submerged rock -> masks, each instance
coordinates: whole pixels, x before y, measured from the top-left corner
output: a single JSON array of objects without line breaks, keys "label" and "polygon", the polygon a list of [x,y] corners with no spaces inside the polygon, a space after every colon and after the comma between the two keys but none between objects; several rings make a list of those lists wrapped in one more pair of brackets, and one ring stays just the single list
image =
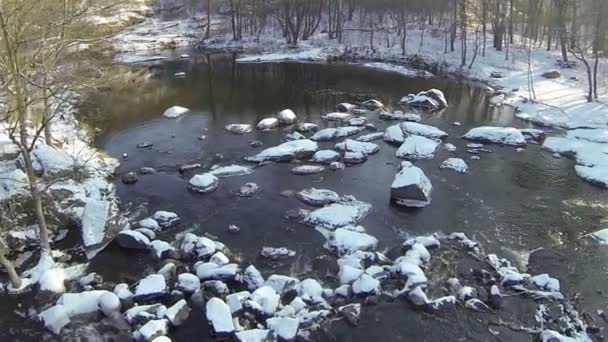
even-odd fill
[{"label": "submerged rock", "polygon": [[259,192],[260,190],[259,186],[255,183],[247,183],[241,187],[238,191],[237,194],[242,197],[249,197],[253,196]]},{"label": "submerged rock", "polygon": [[318,145],[316,142],[306,139],[284,142],[283,144],[273,147],[264,150],[255,156],[247,157],[246,160],[252,162],[262,162],[266,161],[285,162],[296,158],[299,159],[304,159],[313,155],[318,149]]},{"label": "submerged rock", "polygon": [[480,127],[474,128],[463,136],[465,139],[490,143],[504,144],[505,145],[522,146],[526,145],[526,140],[521,131],[515,128],[507,127],[499,127],[484,126]]},{"label": "submerged rock", "polygon": [[329,165],[329,169],[334,171],[341,170],[345,169],[345,164],[340,162],[333,162]]},{"label": "submerged rock", "polygon": [[250,133],[253,129],[252,125],[248,124],[230,124],[225,126],[225,130],[232,133],[241,135],[243,134]]},{"label": "submerged rock", "polygon": [[345,305],[338,308],[338,312],[342,315],[349,324],[355,327],[359,325],[361,312],[361,304],[357,303],[353,303],[351,304]]},{"label": "submerged rock", "polygon": [[432,186],[430,181],[419,167],[412,166],[405,167],[396,175],[391,187],[391,199],[395,201],[398,205],[409,207],[424,207],[430,204],[431,200]]},{"label": "submerged rock", "polygon": [[196,175],[190,179],[189,184],[190,189],[196,192],[203,193],[207,193],[216,190],[219,185],[219,180],[215,175],[208,173]]},{"label": "submerged rock", "polygon": [[415,160],[420,159],[430,159],[434,158],[436,149],[440,145],[437,141],[424,137],[416,135],[410,135],[405,139],[403,143],[396,152],[396,156],[400,158]]},{"label": "submerged rock", "polygon": [[298,166],[291,169],[291,173],[297,175],[308,175],[320,173],[324,171],[325,171],[325,167],[316,165],[300,165],[302,166]]},{"label": "submerged rock", "polygon": [[286,135],[285,140],[288,141],[298,140],[302,139],[306,139],[306,136],[305,136],[297,131]]},{"label": "submerged rock", "polygon": [[189,112],[189,109],[184,107],[177,106],[173,106],[166,110],[163,114],[164,117],[173,119],[181,116]]},{"label": "submerged rock", "polygon": [[121,178],[122,183],[129,185],[134,184],[138,181],[138,177],[136,173],[134,172],[129,172],[122,175]]},{"label": "submerged rock", "polygon": [[305,189],[297,193],[296,196],[297,198],[306,204],[313,206],[325,206],[340,201],[340,196],[335,192],[330,190],[310,188],[311,189]]},{"label": "submerged rock", "polygon": [[263,257],[272,259],[276,259],[292,257],[296,255],[296,252],[292,250],[288,249],[284,247],[277,248],[271,247],[263,247],[261,253],[259,254]]}]

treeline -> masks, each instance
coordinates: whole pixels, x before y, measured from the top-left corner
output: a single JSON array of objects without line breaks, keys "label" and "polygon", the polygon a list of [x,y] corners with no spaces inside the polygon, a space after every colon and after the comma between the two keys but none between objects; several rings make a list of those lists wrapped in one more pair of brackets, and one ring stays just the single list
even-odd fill
[{"label": "treeline", "polygon": [[403,55],[407,54],[406,38],[412,30],[421,31],[421,46],[423,42],[425,29],[444,36],[444,53],[458,51],[462,56],[462,66],[473,64],[478,54],[485,56],[487,48],[503,51],[508,59],[510,46],[533,48],[538,47],[560,51],[563,66],[570,66],[573,59],[581,61],[587,69],[590,79],[589,101],[597,99],[597,67],[599,58],[606,54],[608,39],[608,1],[604,0],[191,0],[206,13],[204,39],[212,38],[213,18],[220,18],[223,28],[232,34],[232,40],[239,41],[247,37],[259,40],[263,33],[279,29],[286,43],[296,45],[319,33],[325,33],[328,39],[342,42],[344,35],[352,32],[367,35],[370,49],[375,52],[379,46],[378,36],[389,36],[399,41]]}]

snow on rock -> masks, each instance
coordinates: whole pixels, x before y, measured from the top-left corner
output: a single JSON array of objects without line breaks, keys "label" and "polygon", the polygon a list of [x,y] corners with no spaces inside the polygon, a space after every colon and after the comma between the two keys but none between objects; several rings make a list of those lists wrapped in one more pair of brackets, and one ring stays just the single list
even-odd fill
[{"label": "snow on rock", "polygon": [[405,139],[403,143],[396,152],[396,156],[400,158],[416,160],[417,159],[430,159],[434,158],[435,152],[439,144],[437,141],[424,137],[416,135],[410,135]]},{"label": "snow on rock", "polygon": [[137,330],[138,335],[145,341],[152,341],[159,337],[167,335],[169,330],[169,322],[165,319],[159,319],[157,320],[150,320]]},{"label": "snow on rock", "polygon": [[296,128],[296,131],[303,133],[306,133],[316,131],[318,130],[318,125],[313,123],[299,123]]},{"label": "snow on rock", "polygon": [[161,230],[161,228],[157,221],[152,218],[147,218],[137,222],[137,226],[144,228],[149,229],[155,232],[157,232]]},{"label": "snow on rock", "polygon": [[577,129],[569,131],[567,137],[577,139],[584,140],[597,143],[608,143],[608,129]]},{"label": "snow on rock", "polygon": [[116,241],[118,245],[124,248],[128,249],[145,250],[149,250],[152,246],[149,238],[140,232],[131,230],[122,230],[116,237]]},{"label": "snow on rock", "polygon": [[311,278],[307,278],[300,283],[298,289],[298,294],[305,302],[313,304],[320,303],[324,302],[323,296],[323,289],[320,283],[316,280]]},{"label": "snow on rock", "polygon": [[290,172],[295,175],[310,175],[320,173],[326,170],[324,166],[314,165],[301,165],[296,167],[292,168]]},{"label": "snow on rock", "polygon": [[263,119],[256,125],[257,129],[262,130],[269,130],[274,128],[278,126],[280,121],[276,118],[266,118],[264,119]]},{"label": "snow on rock", "polygon": [[278,123],[281,125],[290,125],[294,124],[297,120],[297,117],[295,113],[290,109],[286,109],[281,111],[277,114]]},{"label": "snow on rock", "polygon": [[216,251],[217,247],[216,243],[208,238],[204,237],[199,237],[190,233],[184,235],[180,244],[180,250],[185,256],[202,258],[207,257],[213,255]]},{"label": "snow on rock", "polygon": [[230,124],[225,126],[225,130],[232,133],[241,135],[243,134],[250,133],[253,129],[252,125],[248,124]]},{"label": "snow on rock", "polygon": [[444,146],[445,150],[449,152],[455,152],[457,150],[456,146],[450,143],[446,143]]},{"label": "snow on rock", "polygon": [[219,185],[219,179],[214,175],[210,173],[203,174],[198,174],[192,177],[189,182],[189,188],[193,191],[200,193],[208,193],[213,191],[217,189]]},{"label": "snow on rock", "polygon": [[283,144],[264,150],[255,156],[247,157],[246,160],[252,162],[256,162],[273,161],[278,162],[285,161],[289,161],[295,158],[300,159],[304,159],[313,155],[318,149],[318,144],[312,140],[306,139],[284,142]]},{"label": "snow on rock", "polygon": [[246,302],[245,305],[254,306],[251,308],[255,310],[257,309],[261,314],[270,316],[274,314],[279,306],[280,300],[280,296],[274,288],[269,286],[262,286],[254,291],[250,296],[251,302]]},{"label": "snow on rock", "polygon": [[423,207],[429,205],[431,201],[432,185],[430,181],[421,169],[413,165],[404,168],[396,175],[391,187],[391,199],[395,201],[398,205],[409,207]]},{"label": "snow on rock", "polygon": [[578,176],[586,180],[591,183],[601,186],[608,189],[608,166],[603,166],[589,167],[580,165],[576,165],[575,170]]},{"label": "snow on rock", "polygon": [[243,275],[243,280],[247,287],[250,291],[254,291],[264,285],[265,281],[258,269],[251,265],[244,270]]},{"label": "snow on rock", "polygon": [[549,290],[547,291],[559,292],[560,290],[560,283],[558,279],[550,277],[548,274],[540,274],[530,278],[530,282],[531,281],[537,286],[542,289]]},{"label": "snow on rock", "polygon": [[208,300],[206,306],[206,316],[209,323],[214,332],[216,337],[220,338],[229,336],[235,331],[235,327],[232,318],[231,312],[229,306],[225,302],[218,298],[215,297]]},{"label": "snow on rock", "polygon": [[287,248],[283,247],[276,248],[274,247],[263,247],[261,253],[260,253],[262,257],[273,259],[276,259],[292,257],[296,255],[296,252]]},{"label": "snow on rock", "polygon": [[111,292],[106,291],[100,295],[98,301],[99,310],[106,316],[109,317],[113,316],[116,313],[120,313],[121,308],[121,304],[120,299],[117,295]]},{"label": "snow on rock", "polygon": [[384,107],[384,104],[381,102],[375,99],[371,99],[362,103],[362,106],[369,110],[375,111]]},{"label": "snow on rock", "polygon": [[376,133],[372,133],[360,136],[356,138],[357,141],[364,142],[371,142],[377,140],[383,139],[384,135],[384,133],[380,132],[374,132]]},{"label": "snow on rock", "polygon": [[468,170],[468,166],[464,160],[459,158],[449,158],[442,162],[442,163],[439,168],[445,169],[445,168],[454,170],[455,171],[461,173],[466,173]]},{"label": "snow on rock", "polygon": [[313,206],[324,206],[340,201],[340,196],[335,192],[330,190],[324,189],[319,189],[311,188],[302,190],[296,194],[297,198],[306,204]]},{"label": "snow on rock", "polygon": [[171,245],[168,242],[160,240],[155,240],[151,242],[151,246],[155,256],[159,259],[161,259],[165,258],[168,252],[173,252],[177,250]]},{"label": "snow on rock", "polygon": [[253,173],[253,169],[250,167],[239,165],[233,165],[226,166],[216,166],[212,167],[208,173],[216,177],[221,178],[236,176],[240,176],[247,175]]},{"label": "snow on rock", "polygon": [[185,299],[182,299],[176,303],[172,306],[167,309],[165,316],[171,324],[171,325],[176,327],[182,325],[186,321],[190,314],[191,310]]},{"label": "snow on rock", "polygon": [[411,247],[416,244],[420,244],[424,246],[426,248],[437,248],[441,246],[439,239],[438,239],[433,235],[429,235],[431,236],[418,236],[414,238],[407,239],[403,244],[403,246],[407,247]]},{"label": "snow on rock", "polygon": [[367,118],[363,117],[358,117],[354,118],[351,118],[348,122],[349,126],[365,126],[367,122]]},{"label": "snow on rock", "polygon": [[591,237],[597,241],[603,244],[608,244],[608,228],[606,228],[595,232],[591,234]]},{"label": "snow on rock", "polygon": [[134,295],[130,290],[128,285],[124,283],[120,283],[115,286],[113,292],[117,295],[119,299],[123,300],[127,300],[131,299]]},{"label": "snow on rock", "polygon": [[201,281],[212,280],[218,280],[225,281],[234,280],[240,270],[237,264],[228,264],[220,266],[214,263],[210,262],[204,263],[200,262],[194,265],[194,267],[197,275]]},{"label": "snow on rock", "polygon": [[251,329],[249,330],[239,331],[235,333],[235,337],[236,341],[241,342],[267,342],[270,338],[270,330],[262,329]]},{"label": "snow on rock", "polygon": [[344,142],[338,143],[335,146],[336,149],[341,151],[348,152],[361,153],[366,155],[378,153],[380,147],[376,144],[367,142],[362,142],[350,139],[346,139]]},{"label": "snow on rock", "polygon": [[175,283],[175,288],[178,290],[188,294],[191,294],[195,292],[200,289],[201,284],[200,280],[196,275],[189,273],[183,273],[178,275],[176,285]]},{"label": "snow on rock", "polygon": [[335,251],[340,255],[351,254],[357,251],[367,251],[375,249],[379,241],[374,237],[368,234],[351,230],[350,229],[338,228],[330,236],[327,245],[330,249]]},{"label": "snow on rock", "polygon": [[226,302],[227,304],[230,308],[232,314],[239,313],[243,308],[243,303],[250,297],[251,293],[248,291],[240,291],[242,292],[233,293],[229,295],[226,296]]},{"label": "snow on rock", "polygon": [[296,289],[300,282],[298,279],[283,275],[273,274],[269,276],[265,283],[265,286],[269,286],[274,289],[278,293],[283,293],[292,289]]},{"label": "snow on rock", "polygon": [[332,112],[334,113],[329,113],[322,116],[322,119],[329,121],[348,121],[352,118],[352,114],[345,112]]},{"label": "snow on rock", "polygon": [[296,131],[292,133],[286,135],[285,140],[290,141],[295,140],[306,139],[306,136]]},{"label": "snow on rock", "polygon": [[415,95],[411,94],[401,99],[400,103],[403,105],[407,105],[416,108],[420,108],[432,110],[439,110],[447,107],[448,105],[443,92],[437,89],[431,89],[427,91],[422,91]]},{"label": "snow on rock", "polygon": [[521,131],[515,128],[507,127],[501,127],[484,126],[470,129],[463,137],[469,140],[508,145],[518,146],[522,146],[526,145],[526,140]]},{"label": "snow on rock", "polygon": [[366,154],[362,152],[350,152],[350,151],[344,153],[344,163],[350,165],[359,164],[364,163],[367,159],[367,154]]},{"label": "snow on rock", "polygon": [[42,273],[38,281],[40,291],[47,291],[60,294],[64,293],[66,290],[65,285],[65,281],[66,275],[63,269],[58,267],[54,267],[47,270]]},{"label": "snow on rock", "polygon": [[425,306],[431,303],[426,294],[423,290],[421,286],[418,286],[408,293],[407,296],[408,300],[413,304],[417,306]]},{"label": "snow on rock", "polygon": [[178,106],[174,106],[169,108],[163,113],[163,116],[167,118],[174,119],[179,117],[185,114],[190,111],[188,108]]},{"label": "snow on rock", "polygon": [[330,229],[334,229],[349,225],[355,225],[362,221],[372,209],[371,204],[359,201],[351,196],[345,196],[341,201],[311,212],[306,215],[303,221],[306,224],[313,226],[321,226]]},{"label": "snow on rock", "polygon": [[345,127],[331,128],[326,128],[319,131],[314,134],[310,139],[314,141],[329,141],[351,136],[357,134],[361,132],[365,129],[364,127],[350,126]]},{"label": "snow on rock", "polygon": [[380,282],[376,279],[364,272],[352,285],[352,289],[355,295],[364,295],[364,296],[377,294],[380,293]]},{"label": "snow on rock", "polygon": [[407,133],[421,136],[433,139],[445,139],[448,135],[447,133],[435,127],[414,122],[404,122],[400,124],[400,126],[403,132]]},{"label": "snow on rock", "polygon": [[337,161],[341,159],[341,155],[337,152],[332,150],[321,150],[319,151],[318,151],[312,156],[311,161],[313,162],[327,164]]},{"label": "snow on rock", "polygon": [[92,247],[101,244],[108,235],[110,235],[112,231],[122,228],[120,225],[121,221],[116,218],[117,210],[111,202],[103,200],[90,199],[87,202],[82,213],[81,222],[81,228],[83,243],[85,247]]},{"label": "snow on rock", "polygon": [[357,107],[356,105],[348,103],[341,103],[336,106],[336,110],[343,113],[350,112]]},{"label": "snow on rock", "polygon": [[386,128],[384,134],[383,138],[385,142],[386,142],[393,145],[400,145],[404,142],[407,135],[402,131],[401,125],[397,124],[398,125],[393,125]]},{"label": "snow on rock", "polygon": [[274,317],[266,320],[267,325],[270,329],[273,335],[277,340],[282,341],[295,341],[298,331],[300,322],[297,319],[285,317]]},{"label": "snow on rock", "polygon": [[253,196],[259,192],[260,191],[260,187],[255,183],[247,183],[238,189],[237,194],[238,195],[242,197],[249,197]]},{"label": "snow on rock", "polygon": [[157,298],[165,296],[167,293],[167,287],[165,278],[159,274],[153,274],[141,279],[135,290],[134,299],[137,301],[143,301]]},{"label": "snow on rock", "polygon": [[161,228],[168,228],[178,223],[180,219],[178,215],[172,212],[164,211],[158,211],[153,214],[152,218],[157,221],[157,222]]},{"label": "snow on rock", "polygon": [[417,122],[421,120],[422,119],[419,113],[403,113],[402,111],[388,112],[384,111],[379,114],[379,118],[383,120],[390,121],[406,121]]}]

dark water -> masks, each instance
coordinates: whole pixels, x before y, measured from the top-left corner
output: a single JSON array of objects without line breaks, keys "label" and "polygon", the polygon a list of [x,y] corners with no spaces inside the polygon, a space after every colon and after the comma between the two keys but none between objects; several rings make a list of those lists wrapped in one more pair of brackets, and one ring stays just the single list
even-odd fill
[{"label": "dark water", "polygon": [[[98,145],[116,159],[126,153],[130,156],[120,164],[119,173],[135,171],[144,166],[157,168],[158,174],[142,176],[137,184],[126,186],[117,181],[118,193],[126,209],[145,203],[149,213],[159,210],[175,211],[183,218],[179,230],[193,228],[198,234],[207,233],[216,236],[245,261],[255,260],[263,246],[284,246],[297,251],[298,256],[293,262],[263,269],[265,273],[275,272],[308,273],[313,258],[325,253],[322,236],[314,230],[284,218],[285,211],[306,207],[296,199],[282,196],[281,191],[313,187],[330,189],[373,204],[373,211],[362,224],[387,249],[394,247],[407,235],[462,231],[483,244],[485,250],[515,260],[525,261],[529,251],[545,248],[547,252],[532,258],[530,268],[535,272],[548,272],[561,280],[563,292],[570,295],[581,292],[586,310],[607,309],[608,249],[581,241],[581,236],[599,228],[608,211],[607,194],[576,177],[571,159],[556,159],[533,144],[518,154],[513,147],[489,146],[493,153],[482,154],[479,161],[471,160],[461,136],[470,128],[482,125],[528,127],[507,109],[498,110],[488,107],[486,94],[474,85],[439,79],[415,79],[353,65],[305,64],[300,63],[238,64],[223,55],[199,59],[199,63],[175,62],[156,67],[159,78],[147,85],[96,99],[95,110],[86,114],[88,123],[101,129]],[[340,102],[357,102],[373,97],[396,109],[401,96],[430,88],[443,89],[451,107],[440,113],[424,115],[422,123],[433,125],[449,133],[448,141],[459,147],[455,154],[440,150],[433,160],[416,162],[426,173],[434,187],[432,205],[421,210],[406,210],[389,204],[390,187],[399,163],[394,154],[396,149],[379,140],[380,152],[361,165],[311,176],[294,176],[289,171],[294,164],[273,164],[256,169],[252,175],[220,179],[220,188],[208,195],[193,194],[185,188],[192,173],[181,175],[176,170],[177,165],[195,162],[203,164],[202,172],[215,164],[244,163],[243,158],[265,148],[279,144],[290,131],[281,129],[238,136],[224,131],[223,126],[232,123],[254,123],[285,108],[293,109],[300,120],[327,126],[319,117]],[[407,309],[402,303],[385,303],[365,312],[362,326],[355,330],[338,323],[327,340],[486,340],[477,323],[429,318]],[[110,281],[132,280],[156,267],[147,256],[110,247],[95,259],[92,267]],[[175,340],[186,341],[207,336],[205,324],[191,322],[176,332]],[[451,156],[461,157],[469,163],[470,171],[466,176],[439,169],[440,162]],[[193,112],[177,121],[162,118],[162,112],[173,104],[191,108]],[[240,198],[232,192],[247,182],[255,182],[263,189],[255,198]],[[385,122],[372,115],[367,118],[381,130],[395,122]],[[228,224],[236,224],[242,230],[236,235],[227,233]],[[263,140],[264,147],[255,149],[248,146],[251,140]],[[155,144],[151,149],[137,149],[135,145],[145,141]],[[176,71],[187,71],[186,79],[172,79]],[[170,241],[177,230],[173,230],[160,237]],[[499,340],[522,340],[505,333]],[[433,329],[439,325],[452,327],[444,331]],[[322,148],[332,149],[334,143],[322,143]],[[463,124],[459,127],[451,125],[455,120]]]}]

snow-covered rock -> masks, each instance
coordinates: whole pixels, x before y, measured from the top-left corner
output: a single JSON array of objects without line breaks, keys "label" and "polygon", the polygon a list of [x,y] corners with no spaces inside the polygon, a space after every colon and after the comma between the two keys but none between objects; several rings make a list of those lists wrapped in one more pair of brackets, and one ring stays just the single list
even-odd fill
[{"label": "snow-covered rock", "polygon": [[156,338],[167,335],[169,330],[168,321],[165,319],[160,319],[156,320],[150,320],[145,324],[137,331],[139,335],[145,341],[154,341]]},{"label": "snow-covered rock", "polygon": [[201,281],[212,280],[218,280],[227,281],[234,280],[240,270],[237,264],[228,264],[220,266],[214,263],[208,262],[206,263],[198,263],[194,265],[195,270],[197,275]]},{"label": "snow-covered rock", "polygon": [[301,165],[291,169],[291,173],[295,175],[308,175],[320,173],[326,170],[324,166],[314,165]]},{"label": "snow-covered rock", "polygon": [[457,150],[456,146],[450,143],[446,143],[444,146],[444,149],[449,152],[455,152]]},{"label": "snow-covered rock", "polygon": [[365,126],[367,122],[367,118],[363,117],[358,117],[354,118],[351,118],[348,122],[349,126]]},{"label": "snow-covered rock", "polygon": [[359,133],[363,131],[365,127],[349,126],[344,127],[332,128],[326,128],[319,131],[314,134],[310,139],[314,141],[329,141],[351,136]]},{"label": "snow-covered rock", "polygon": [[391,186],[391,199],[395,201],[397,204],[409,207],[423,207],[429,205],[431,200],[432,186],[430,181],[419,167],[412,166],[403,168],[396,176]]},{"label": "snow-covered rock", "polygon": [[172,245],[165,241],[159,240],[155,240],[151,242],[151,247],[154,254],[158,259],[162,259],[167,257],[168,253],[176,251],[175,247],[172,246]]},{"label": "snow-covered rock", "polygon": [[335,149],[346,152],[351,152],[360,153],[368,155],[377,153],[379,151],[379,147],[377,144],[366,142],[362,142],[350,139],[347,139],[343,142],[335,144]]},{"label": "snow-covered rock", "polygon": [[422,91],[415,95],[411,94],[401,99],[400,104],[410,106],[416,108],[420,108],[432,110],[437,110],[445,108],[448,106],[447,101],[444,96],[443,92],[437,89],[431,89],[427,91]]},{"label": "snow-covered rock", "polygon": [[431,236],[418,236],[414,238],[407,239],[403,244],[404,247],[411,247],[415,245],[416,244],[420,244],[426,248],[437,248],[441,246],[439,239],[433,235],[429,235]]},{"label": "snow-covered rock", "polygon": [[231,312],[229,306],[225,302],[218,298],[215,297],[208,300],[206,306],[206,316],[209,323],[216,337],[220,338],[229,336],[235,331],[235,327],[232,318]]},{"label": "snow-covered rock", "polygon": [[374,132],[376,133],[372,133],[360,136],[356,138],[357,141],[364,142],[371,142],[377,140],[383,139],[384,135],[384,133],[380,132]]},{"label": "snow-covered rock", "polygon": [[285,317],[275,317],[269,318],[266,322],[276,340],[283,341],[295,341],[298,331],[300,322],[297,319]]},{"label": "snow-covered rock", "polygon": [[330,190],[324,189],[319,189],[311,188],[302,190],[296,194],[297,198],[306,204],[313,206],[324,206],[340,201],[340,196],[335,192]]},{"label": "snow-covered rock", "polygon": [[417,306],[425,306],[431,303],[426,294],[423,290],[421,286],[418,286],[408,293],[407,296],[408,300],[413,304]]},{"label": "snow-covered rock", "polygon": [[178,290],[188,294],[191,294],[195,292],[200,289],[201,284],[200,280],[196,275],[189,273],[182,273],[178,275],[175,287]]},{"label": "snow-covered rock", "polygon": [[367,154],[366,154],[362,152],[350,152],[350,151],[344,153],[344,163],[350,165],[359,164],[364,163],[367,159]]},{"label": "snow-covered rock", "polygon": [[374,237],[365,233],[342,228],[337,228],[330,236],[330,238],[327,243],[329,248],[335,251],[340,255],[351,254],[357,251],[367,251],[375,249],[379,241]]},{"label": "snow-covered rock", "polygon": [[548,274],[540,274],[530,278],[530,282],[531,281],[537,286],[542,289],[549,290],[547,291],[559,292],[560,290],[560,283],[558,279],[550,277]]},{"label": "snow-covered rock", "polygon": [[250,183],[252,182],[248,183],[247,183],[238,189],[237,194],[242,197],[249,197],[253,196],[259,192],[261,188],[255,183]]},{"label": "snow-covered rock", "polygon": [[215,176],[215,177],[222,178],[236,176],[241,176],[250,174],[254,171],[251,167],[239,165],[233,165],[225,166],[219,167],[221,166],[216,166],[212,167],[208,173]]},{"label": "snow-covered rock", "polygon": [[252,125],[248,124],[230,124],[225,126],[225,130],[232,133],[241,135],[243,134],[250,133],[253,129]]},{"label": "snow-covered rock", "polygon": [[576,165],[575,170],[578,176],[586,180],[591,183],[601,186],[608,189],[608,166],[601,166],[589,167],[580,165]]},{"label": "snow-covered rock", "polygon": [[348,103],[341,103],[336,106],[336,110],[339,112],[344,112],[342,113],[350,112],[357,107],[356,105]]},{"label": "snow-covered rock", "polygon": [[124,248],[130,249],[143,250],[149,250],[152,246],[149,238],[140,232],[131,230],[122,230],[116,237],[116,241],[118,245]]},{"label": "snow-covered rock", "polygon": [[332,112],[334,113],[329,113],[322,116],[322,119],[329,121],[347,121],[351,119],[352,118],[352,114],[345,112]]},{"label": "snow-covered rock", "polygon": [[424,137],[416,135],[410,135],[405,139],[403,143],[396,152],[396,156],[400,158],[416,160],[417,159],[430,159],[434,158],[435,152],[439,144],[437,141]]},{"label": "snow-covered rock", "polygon": [[239,313],[243,308],[243,304],[250,296],[252,294],[248,291],[240,291],[242,292],[233,293],[229,295],[226,296],[226,303],[230,308],[232,314]]},{"label": "snow-covered rock", "polygon": [[192,177],[189,182],[189,188],[193,191],[200,193],[206,193],[211,192],[217,189],[219,185],[219,179],[211,173],[206,173],[204,174],[198,174]]},{"label": "snow-covered rock", "polygon": [[124,227],[126,224],[118,215],[118,210],[112,202],[104,200],[89,199],[86,204],[82,213],[81,222],[82,239],[85,247],[93,247],[99,245],[104,242],[105,239]]},{"label": "snow-covered rock", "polygon": [[159,274],[152,274],[140,280],[139,284],[137,286],[135,291],[134,298],[137,301],[142,301],[149,300],[165,296],[167,293],[167,287],[165,278]]},{"label": "snow-covered rock", "polygon": [[608,244],[608,228],[605,228],[590,234],[591,237],[597,241],[603,244]]},{"label": "snow-covered rock", "polygon": [[381,102],[375,99],[371,99],[362,103],[362,106],[369,110],[375,111],[384,107],[384,104]]},{"label": "snow-covered rock", "polygon": [[290,109],[286,109],[281,111],[277,114],[278,123],[281,125],[290,125],[294,124],[297,120],[297,117],[295,113]]},{"label": "snow-covered rock", "polygon": [[311,159],[312,162],[327,164],[337,161],[341,159],[341,155],[337,152],[332,150],[320,150],[315,153]]},{"label": "snow-covered rock", "polygon": [[316,131],[318,130],[318,125],[313,123],[299,123],[296,128],[297,131],[302,133],[306,133]]},{"label": "snow-covered rock", "polygon": [[163,116],[167,118],[174,119],[179,117],[185,114],[190,111],[188,108],[178,106],[174,106],[169,108],[163,113]]},{"label": "snow-covered rock", "polygon": [[461,173],[466,173],[468,170],[468,166],[464,160],[459,158],[449,158],[442,162],[442,163],[439,168],[445,169],[445,168],[454,170],[455,171]]},{"label": "snow-covered rock", "polygon": [[292,133],[286,135],[285,140],[290,141],[304,139],[306,139],[306,136],[296,131]]},{"label": "snow-covered rock", "polygon": [[246,160],[252,162],[256,162],[273,161],[278,162],[285,161],[289,161],[295,158],[300,159],[304,159],[313,155],[318,149],[318,144],[312,140],[306,139],[284,142],[283,144],[264,150],[255,156],[247,157]]},{"label": "snow-covered rock", "polygon": [[254,291],[264,285],[265,281],[258,269],[251,265],[244,270],[243,275],[243,280],[247,287],[250,291]]},{"label": "snow-covered rock", "polygon": [[250,297],[252,303],[245,303],[245,305],[249,304],[254,306],[254,310],[256,309],[260,311],[261,314],[270,316],[274,314],[279,306],[280,300],[280,296],[275,289],[269,286],[262,286],[253,292]]},{"label": "snow-covered rock", "polygon": [[137,226],[144,228],[149,229],[155,232],[160,232],[161,228],[158,222],[152,218],[147,218],[137,222]]},{"label": "snow-covered rock", "polygon": [[188,319],[191,310],[189,306],[186,301],[187,300],[182,299],[166,310],[165,316],[171,324],[172,326],[176,327],[181,325]]},{"label": "snow-covered rock", "polygon": [[158,211],[153,214],[152,218],[157,221],[157,222],[161,228],[168,228],[173,226],[177,224],[180,220],[179,216],[176,214],[172,212],[164,211]]},{"label": "snow-covered rock", "polygon": [[131,299],[134,295],[130,290],[128,285],[124,283],[120,283],[115,286],[113,292],[122,300],[127,300]]},{"label": "snow-covered rock", "polygon": [[380,282],[376,279],[369,275],[364,272],[352,285],[352,289],[355,295],[365,295],[365,296],[369,295],[378,294],[380,291]]},{"label": "snow-covered rock", "polygon": [[270,330],[264,329],[251,329],[249,330],[239,331],[235,333],[235,337],[236,341],[241,342],[265,342],[270,340]]},{"label": "snow-covered rock", "polygon": [[110,317],[117,313],[120,313],[121,307],[121,302],[119,297],[115,294],[106,290],[105,292],[100,295],[98,301],[99,309],[105,316]]},{"label": "snow-covered rock", "polygon": [[522,146],[526,145],[526,140],[521,131],[515,128],[507,127],[501,127],[484,126],[470,129],[463,137],[469,140],[508,145],[518,146]]},{"label": "snow-covered rock", "polygon": [[296,252],[285,247],[281,247],[277,248],[273,247],[263,247],[261,253],[259,254],[263,257],[273,259],[287,258],[292,257],[296,255]]},{"label": "snow-covered rock", "polygon": [[334,229],[349,225],[355,225],[361,222],[367,215],[371,211],[372,207],[370,204],[359,201],[352,197],[345,196],[345,198],[341,201],[308,213],[302,222],[312,226],[321,226],[325,228]]},{"label": "snow-covered rock", "polygon": [[386,128],[384,134],[383,139],[388,143],[394,145],[400,145],[404,142],[407,135],[402,131],[401,125],[397,124],[399,125],[393,125]]},{"label": "snow-covered rock", "polygon": [[414,122],[404,122],[400,124],[400,126],[403,132],[407,133],[421,136],[433,139],[445,139],[448,135],[447,133],[435,127]]},{"label": "snow-covered rock", "polygon": [[264,118],[256,125],[257,129],[262,130],[269,130],[275,128],[279,125],[279,120],[276,118]]}]

